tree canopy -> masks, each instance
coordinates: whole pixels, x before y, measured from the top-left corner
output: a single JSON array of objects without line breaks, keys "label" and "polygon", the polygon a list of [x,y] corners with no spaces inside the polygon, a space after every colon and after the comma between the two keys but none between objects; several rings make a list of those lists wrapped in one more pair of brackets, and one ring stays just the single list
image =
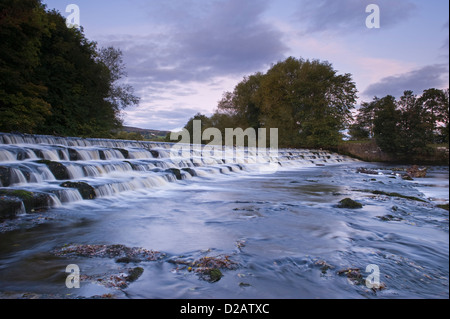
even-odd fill
[{"label": "tree canopy", "polygon": [[121,51],[113,48],[98,48],[96,43],[87,39],[84,35],[82,29],[68,28],[64,17],[56,11],[47,11],[41,0],[3,0],[0,4],[0,131],[18,131],[26,133],[105,137],[110,136],[111,131],[121,126],[120,111],[127,106],[137,104],[140,100],[135,96],[132,88],[119,82],[125,75]]},{"label": "tree canopy", "polygon": [[311,147],[315,148],[336,146],[341,140],[341,131],[346,127],[352,118],[351,112],[356,102],[356,88],[350,74],[338,75],[330,63],[316,60],[312,61],[291,57],[274,65],[265,73],[259,72],[245,78],[236,86],[232,92],[225,92],[222,99],[218,104],[216,112],[208,119],[213,127],[220,129],[224,138],[225,128],[254,128],[256,132],[258,128],[278,128],[278,142],[280,147]]},{"label": "tree canopy", "polygon": [[444,90],[432,88],[424,91],[421,96],[415,95],[412,91],[408,90],[398,99],[389,95],[382,98],[375,97],[372,102],[364,102],[359,110],[357,118],[350,131],[353,139],[368,138],[374,138],[378,146],[384,151],[388,153],[400,155],[409,155],[424,154],[427,152],[429,145],[446,143],[448,146],[449,138],[448,128],[449,126],[449,89]]}]

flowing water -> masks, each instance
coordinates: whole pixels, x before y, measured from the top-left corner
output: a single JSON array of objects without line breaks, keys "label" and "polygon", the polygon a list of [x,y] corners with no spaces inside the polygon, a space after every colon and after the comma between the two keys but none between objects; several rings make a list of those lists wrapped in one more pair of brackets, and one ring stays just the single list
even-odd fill
[{"label": "flowing water", "polygon": [[[436,206],[448,203],[448,167],[430,167],[426,178],[407,181],[391,165],[360,162],[343,156],[322,151],[298,150],[280,150],[260,154],[255,150],[246,150],[237,155],[234,149],[178,151],[173,144],[6,134],[0,134],[0,206],[12,198],[19,202],[12,218],[4,218],[0,223],[0,298],[42,297],[65,298],[108,296],[119,298],[448,298],[449,254],[448,211]],[[102,256],[59,255],[54,252],[75,245],[121,245],[162,252],[161,258],[152,261],[132,260],[126,263]],[[234,267],[221,270],[223,276],[217,281],[206,280],[195,269],[195,261],[204,257],[232,260]],[[14,195],[22,191],[44,194],[48,209],[32,209]],[[377,267],[382,289],[371,289],[363,281],[352,278],[344,270],[357,269],[358,277],[367,278],[374,273],[365,270],[370,265]],[[113,286],[107,278],[120,277],[128,268],[141,267],[143,274],[125,287]],[[78,265],[81,277],[80,288],[68,288],[66,268],[69,264]],[[79,189],[63,186],[68,181],[90,186],[92,198],[86,198]],[[338,202],[348,197],[362,204],[360,209],[338,208]]]}]

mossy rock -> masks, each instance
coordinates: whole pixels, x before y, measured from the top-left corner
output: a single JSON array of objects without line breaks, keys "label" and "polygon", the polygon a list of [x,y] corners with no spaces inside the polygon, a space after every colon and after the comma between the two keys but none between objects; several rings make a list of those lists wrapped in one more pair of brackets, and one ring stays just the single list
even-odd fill
[{"label": "mossy rock", "polygon": [[96,195],[94,187],[86,183],[82,182],[65,182],[59,185],[62,187],[67,188],[73,188],[78,190],[83,199],[87,200],[91,200],[96,198]]},{"label": "mossy rock", "polygon": [[219,281],[223,276],[222,271],[221,273],[220,269],[212,269],[205,273],[209,276],[209,277],[208,281],[212,283],[215,282]]},{"label": "mossy rock", "polygon": [[380,191],[376,190],[377,191],[367,191],[370,192],[376,195],[383,195],[393,197],[403,198],[405,199],[417,201],[422,202],[427,202],[424,200],[413,196],[409,196],[393,192],[389,193],[389,192]]},{"label": "mossy rock", "polygon": [[130,270],[126,279],[129,282],[133,282],[137,280],[142,274],[144,271],[145,270],[141,267],[135,267]]},{"label": "mossy rock", "polygon": [[344,198],[346,199],[341,200],[338,205],[339,208],[357,209],[359,209],[363,207],[364,206],[360,203],[353,200],[349,198]]},{"label": "mossy rock", "polygon": [[449,211],[449,204],[444,204],[440,205],[437,205],[437,207],[445,210]]},{"label": "mossy rock", "polygon": [[17,197],[21,199],[22,200],[32,200],[34,196],[34,195],[32,192],[24,190],[0,190],[0,194],[2,194]]},{"label": "mossy rock", "polygon": [[23,204],[27,213],[32,213],[36,211],[47,210],[49,207],[50,198],[48,194],[31,192],[25,190],[7,189],[2,189],[0,192],[0,207],[1,215],[9,217],[15,217],[17,211],[21,210]]}]

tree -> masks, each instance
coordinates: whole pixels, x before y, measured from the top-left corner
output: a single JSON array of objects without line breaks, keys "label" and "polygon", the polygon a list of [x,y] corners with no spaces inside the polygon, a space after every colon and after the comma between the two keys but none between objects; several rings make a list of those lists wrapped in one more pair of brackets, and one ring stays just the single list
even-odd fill
[{"label": "tree", "polygon": [[219,103],[217,112],[229,115],[229,116],[234,118],[235,124],[234,122],[235,127],[246,128],[250,127],[255,129],[261,127],[260,118],[261,113],[260,93],[261,81],[265,75],[259,72],[244,78],[235,88],[233,92],[226,92],[223,98]]},{"label": "tree", "polygon": [[0,5],[0,129],[6,131],[19,131],[30,133],[50,114],[51,108],[50,104],[44,99],[47,89],[41,82],[36,80],[33,75],[40,62],[39,55],[41,48],[41,38],[49,32],[49,26],[43,5],[37,0],[1,0]]},{"label": "tree", "polygon": [[428,144],[433,141],[433,132],[431,124],[430,126],[431,119],[427,115],[424,106],[412,91],[405,91],[404,94],[397,103],[398,107],[401,112],[401,116],[400,127],[401,127],[399,139],[401,141],[400,150],[403,154],[414,154],[423,153],[426,149]]},{"label": "tree", "polygon": [[400,133],[401,112],[397,108],[395,97],[389,95],[380,99],[375,97],[374,100],[375,115],[374,122],[374,137],[378,146],[384,151],[388,153],[398,153],[401,146]]},{"label": "tree", "polygon": [[[449,104],[448,89],[443,90],[432,88],[431,89],[425,90],[419,100],[419,103],[423,105],[424,110],[423,111],[424,121],[426,121],[428,130],[427,135],[431,137],[431,142],[443,142],[447,139],[448,143],[448,133],[449,111]],[[447,134],[445,134],[445,130],[447,127]]]},{"label": "tree", "polygon": [[279,135],[278,140],[280,147],[332,147],[337,145],[342,137],[340,131],[346,127],[352,117],[350,111],[354,106],[356,99],[356,89],[350,74],[338,75],[329,62],[311,61],[291,57],[272,66],[267,73],[256,73],[252,76],[246,77],[236,86],[233,92],[226,92],[223,98],[219,103],[217,113],[227,115],[229,119],[233,120],[234,127],[247,128],[278,128]]},{"label": "tree", "polygon": [[[195,116],[188,121],[184,128],[188,131],[190,135],[191,143],[198,144],[198,143],[202,144],[206,144],[210,141],[204,140],[201,139],[203,138],[197,134],[201,134],[203,135],[204,130],[210,127],[211,127],[211,121],[207,116],[200,114],[202,113],[197,113]],[[199,132],[195,132],[194,129],[194,120],[201,121],[200,130]],[[194,139],[198,136],[199,136],[200,140],[196,140]]]},{"label": "tree", "polygon": [[125,107],[139,103],[139,99],[134,96],[132,88],[119,82],[125,74],[120,51],[113,48],[98,50],[96,43],[87,39],[83,33],[83,29],[68,28],[64,17],[56,11],[46,11],[40,0],[1,0],[0,5],[0,131],[17,131],[32,133],[99,137],[109,137],[112,130],[119,128],[121,124],[120,113]]},{"label": "tree", "polygon": [[109,71],[109,90],[107,100],[117,112],[131,106],[139,104],[140,98],[134,95],[134,90],[132,86],[122,83],[121,80],[127,76],[126,69],[123,59],[123,54],[121,50],[110,46],[99,50],[98,57],[98,61],[106,66]]},{"label": "tree", "polygon": [[374,121],[377,102],[376,98],[371,102],[365,102],[361,103],[361,106],[358,111],[355,122],[350,127],[350,134],[352,138],[357,140],[362,139],[372,138],[374,134]]},{"label": "tree", "polygon": [[351,74],[338,75],[330,63],[316,60],[310,61],[291,57],[275,65],[268,71],[261,84],[262,93],[262,117],[266,127],[279,127],[280,143],[287,146],[320,147],[329,147],[336,146],[342,137],[340,131],[348,125],[351,118],[351,111],[356,101],[356,86],[351,80]]}]

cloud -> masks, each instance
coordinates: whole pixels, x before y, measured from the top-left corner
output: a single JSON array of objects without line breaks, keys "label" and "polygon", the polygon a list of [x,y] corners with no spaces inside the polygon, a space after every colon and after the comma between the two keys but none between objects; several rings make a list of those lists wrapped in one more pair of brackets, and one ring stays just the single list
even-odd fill
[{"label": "cloud", "polygon": [[184,126],[190,118],[200,111],[195,108],[188,108],[181,105],[172,105],[170,109],[161,104],[157,106],[149,107],[139,107],[133,110],[127,111],[124,121],[125,125],[137,126],[143,128],[151,129],[168,130]]},{"label": "cloud", "polygon": [[398,97],[402,95],[405,90],[411,90],[417,94],[421,94],[425,90],[431,88],[447,88],[449,84],[449,69],[448,64],[433,64],[435,65],[430,65],[405,73],[397,75],[386,77],[382,79],[378,82],[370,85],[363,93],[363,95],[370,97],[376,96],[381,97],[388,95],[392,95]]},{"label": "cloud", "polygon": [[342,32],[346,33],[360,31],[366,29],[365,23],[369,13],[366,13],[366,7],[370,4],[377,4],[380,9],[381,28],[388,28],[408,19],[416,9],[415,4],[408,0],[398,0],[394,1],[388,0],[375,0],[371,1],[351,0],[342,1],[330,0],[300,0],[299,7],[295,17],[304,25],[304,31],[308,33],[323,32],[330,32],[334,34]]},{"label": "cloud", "polygon": [[[256,0],[245,1],[231,0],[218,0],[207,2],[190,1],[181,3],[177,1],[152,2],[148,3],[152,8],[150,15],[152,23],[147,29],[145,34],[127,34],[104,37],[102,41],[121,48],[124,52],[129,78],[137,78],[144,81],[143,86],[153,82],[192,81],[204,82],[212,80],[219,76],[243,74],[255,72],[274,61],[283,58],[287,49],[280,39],[283,34],[262,20],[262,14],[267,6],[266,1]],[[157,27],[153,27],[157,22]]]},{"label": "cloud", "polygon": [[441,57],[443,57],[447,62],[449,58],[449,37],[448,33],[449,27],[449,22],[447,19],[447,22],[443,25],[442,29],[446,32],[447,37],[446,38],[443,42],[440,48],[440,50],[442,53]]},{"label": "cloud", "polygon": [[268,0],[219,0],[201,1],[197,0],[145,1],[141,0],[140,5],[142,10],[146,10],[149,20],[134,33],[128,31],[97,37],[100,45],[104,46],[111,45],[123,51],[128,75],[127,83],[133,86],[137,95],[141,97],[141,105],[136,109],[126,109],[124,122],[148,128],[170,128],[184,126],[188,119],[198,112],[213,111],[224,90],[231,89],[223,86],[218,90],[217,83],[229,82],[232,78],[234,85],[245,75],[259,71],[267,67],[275,61],[283,59],[288,49],[282,41],[282,32],[264,20],[264,14],[268,8]]}]

